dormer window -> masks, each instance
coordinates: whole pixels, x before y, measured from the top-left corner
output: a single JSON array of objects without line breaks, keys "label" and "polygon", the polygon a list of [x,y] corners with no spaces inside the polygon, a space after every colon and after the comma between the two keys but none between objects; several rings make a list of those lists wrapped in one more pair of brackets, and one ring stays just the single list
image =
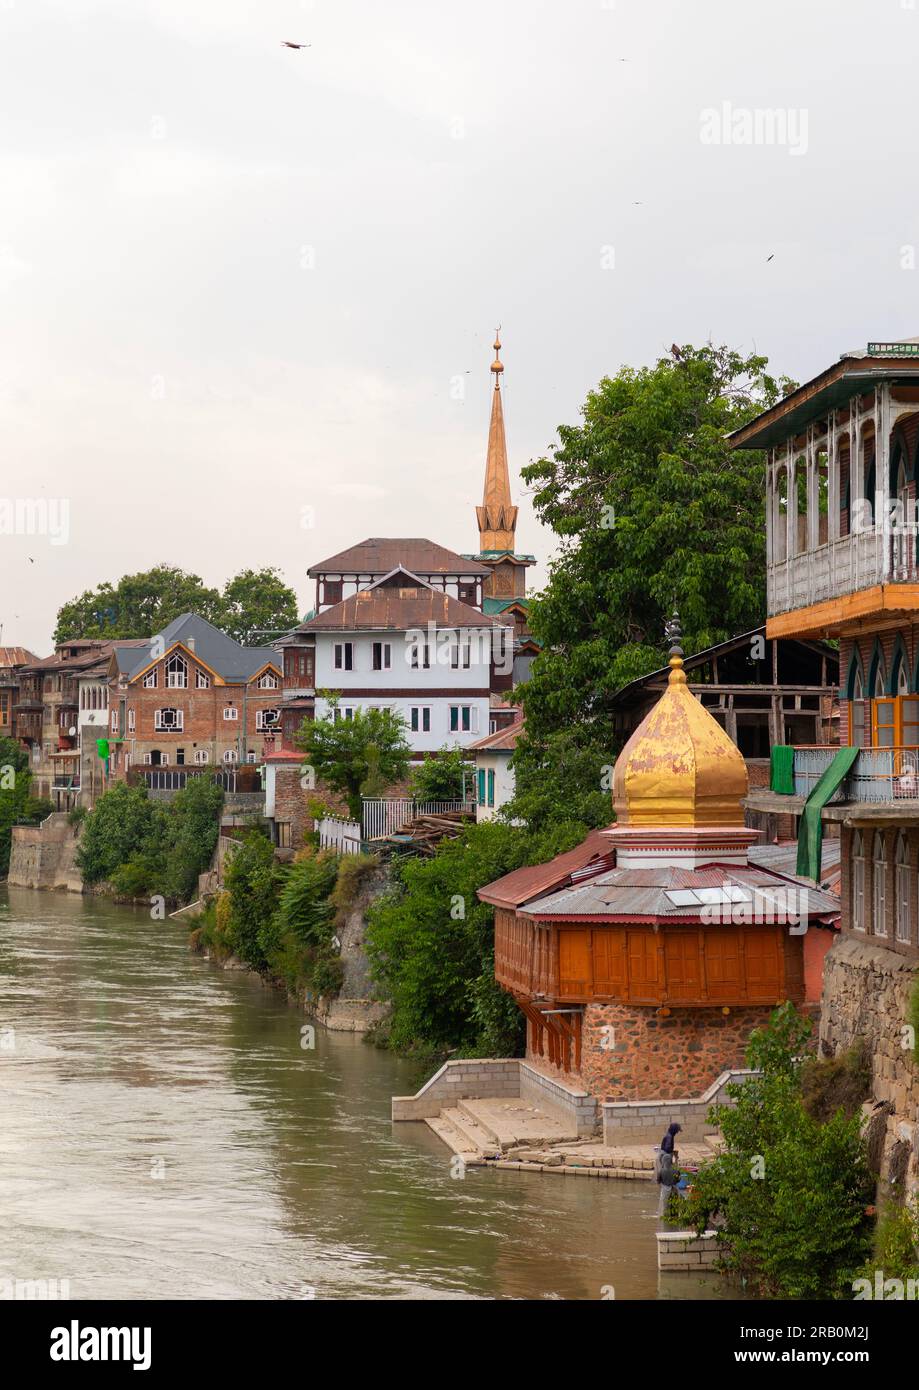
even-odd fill
[{"label": "dormer window", "polygon": [[279,688],[279,682],[277,677],[272,673],[266,672],[259,678],[258,685],[258,689],[268,689],[273,690]]},{"label": "dormer window", "polygon": [[155,667],[145,675],[143,679],[143,684],[144,688],[156,688],[157,684],[157,668]]},{"label": "dormer window", "polygon": [[322,603],[328,605],[336,604],[342,600],[343,594],[343,581],[340,579],[335,580],[325,579],[322,582]]},{"label": "dormer window", "polygon": [[178,652],[169,657],[166,663],[166,684],[168,688],[188,688],[188,665]]},{"label": "dormer window", "polygon": [[199,668],[196,671],[196,688],[201,689],[206,689],[210,688],[210,677]]}]

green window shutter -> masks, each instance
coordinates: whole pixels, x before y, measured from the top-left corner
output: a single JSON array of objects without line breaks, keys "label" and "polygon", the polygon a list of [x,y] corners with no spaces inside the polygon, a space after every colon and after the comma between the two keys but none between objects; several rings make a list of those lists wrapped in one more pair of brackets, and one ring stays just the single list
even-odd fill
[{"label": "green window shutter", "polygon": [[494,807],[495,801],[495,772],[491,768],[488,772],[488,803],[489,807]]},{"label": "green window shutter", "polygon": [[478,805],[485,805],[485,769],[479,769],[477,774],[478,780]]}]

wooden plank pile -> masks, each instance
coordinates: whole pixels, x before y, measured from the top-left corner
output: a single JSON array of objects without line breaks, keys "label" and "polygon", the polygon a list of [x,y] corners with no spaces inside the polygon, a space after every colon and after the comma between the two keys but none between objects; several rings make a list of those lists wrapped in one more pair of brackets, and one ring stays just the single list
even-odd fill
[{"label": "wooden plank pile", "polygon": [[389,840],[427,856],[432,856],[443,839],[456,839],[466,824],[470,823],[471,818],[469,814],[459,811],[435,814],[427,814],[416,816],[403,823]]}]

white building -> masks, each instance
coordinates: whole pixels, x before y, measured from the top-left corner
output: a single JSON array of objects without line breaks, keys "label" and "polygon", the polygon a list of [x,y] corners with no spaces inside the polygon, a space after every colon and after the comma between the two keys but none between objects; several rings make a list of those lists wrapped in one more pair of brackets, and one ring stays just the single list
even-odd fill
[{"label": "white building", "polygon": [[513,659],[513,628],[429,584],[400,565],[375,582],[317,614],[298,629],[298,634],[311,634],[315,641],[315,718],[350,719],[356,709],[389,708],[401,716],[413,755],[419,757],[447,746],[467,747],[489,731],[491,694],[496,678],[511,672]]},{"label": "white building", "polygon": [[468,746],[476,767],[476,822],[490,820],[513,798],[515,791],[515,775],[511,765],[511,759],[524,726],[522,718],[513,724],[488,735]]}]

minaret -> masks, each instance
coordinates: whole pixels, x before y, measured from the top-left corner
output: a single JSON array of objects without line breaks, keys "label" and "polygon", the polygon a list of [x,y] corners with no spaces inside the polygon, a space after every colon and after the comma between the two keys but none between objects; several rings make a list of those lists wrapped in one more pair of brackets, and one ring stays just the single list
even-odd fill
[{"label": "minaret", "polygon": [[515,552],[515,533],[518,508],[512,503],[502,398],[500,386],[504,366],[500,359],[501,342],[499,329],[494,343],[495,357],[490,369],[494,376],[494,385],[482,505],[476,508],[480,549],[478,559],[492,568],[494,574],[484,585],[485,595],[494,598],[507,599],[524,596],[526,567],[533,562],[533,556],[518,556]]}]

